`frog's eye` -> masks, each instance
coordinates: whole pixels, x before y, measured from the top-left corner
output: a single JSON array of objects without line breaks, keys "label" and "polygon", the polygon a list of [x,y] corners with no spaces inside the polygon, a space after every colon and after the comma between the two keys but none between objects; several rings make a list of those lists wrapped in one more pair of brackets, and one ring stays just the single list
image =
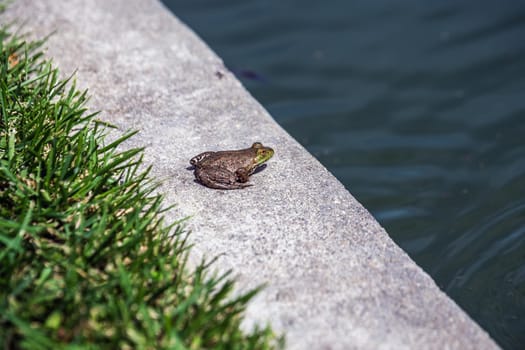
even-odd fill
[{"label": "frog's eye", "polygon": [[256,142],[250,147],[253,148],[257,148],[255,149],[260,148],[264,147],[263,146],[262,143],[258,142]]},{"label": "frog's eye", "polygon": [[257,150],[257,155],[258,159],[265,161],[272,157],[274,152],[271,148],[263,148]]}]

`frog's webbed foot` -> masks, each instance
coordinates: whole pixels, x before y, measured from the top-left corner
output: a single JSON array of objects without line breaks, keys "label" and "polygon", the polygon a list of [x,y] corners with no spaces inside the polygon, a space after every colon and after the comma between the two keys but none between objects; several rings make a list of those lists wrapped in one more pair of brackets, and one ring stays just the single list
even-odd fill
[{"label": "frog's webbed foot", "polygon": [[213,170],[213,172],[207,171],[197,168],[195,171],[195,175],[197,179],[202,184],[208,187],[218,189],[223,189],[227,190],[232,189],[239,189],[250,186],[252,185],[244,183],[239,182],[236,174],[226,169],[218,168]]}]

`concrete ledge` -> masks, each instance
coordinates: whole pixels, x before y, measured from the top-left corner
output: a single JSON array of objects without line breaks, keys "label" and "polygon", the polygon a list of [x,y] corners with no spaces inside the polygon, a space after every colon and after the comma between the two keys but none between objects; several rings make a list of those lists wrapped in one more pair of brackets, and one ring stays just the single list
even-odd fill
[{"label": "concrete ledge", "polygon": [[[161,189],[170,203],[179,203],[178,207],[167,215],[168,222],[190,214],[196,255],[220,256],[216,267],[223,270],[232,268],[238,277],[240,288],[250,288],[267,281],[268,286],[249,307],[246,328],[255,322],[270,322],[276,330],[286,332],[289,349],[494,349],[498,346],[396,245],[373,218],[323,166],[290,137],[246,91],[211,50],[155,0],[16,0],[4,17],[28,19],[25,29],[40,37],[56,30],[48,45],[48,53],[66,75],[77,69],[79,86],[90,88],[92,108],[103,110],[101,118],[115,124],[123,130],[137,129],[141,131],[130,146],[146,146],[146,162],[153,164],[153,175],[164,181]],[[212,190],[194,183],[192,172],[187,170],[189,158],[203,151],[247,147],[256,140],[275,148],[276,154],[265,170],[251,177],[254,186],[245,190],[223,191]]]}]

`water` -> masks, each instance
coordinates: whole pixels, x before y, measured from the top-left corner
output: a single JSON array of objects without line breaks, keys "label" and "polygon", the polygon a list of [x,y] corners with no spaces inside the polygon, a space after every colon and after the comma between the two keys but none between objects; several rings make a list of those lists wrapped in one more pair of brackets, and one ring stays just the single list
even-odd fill
[{"label": "water", "polygon": [[330,169],[373,214],[402,248],[435,279],[439,286],[465,310],[505,349],[524,349],[525,339],[525,5],[517,1],[355,1],[201,0],[195,1],[165,0],[175,13],[201,35],[285,129]]}]

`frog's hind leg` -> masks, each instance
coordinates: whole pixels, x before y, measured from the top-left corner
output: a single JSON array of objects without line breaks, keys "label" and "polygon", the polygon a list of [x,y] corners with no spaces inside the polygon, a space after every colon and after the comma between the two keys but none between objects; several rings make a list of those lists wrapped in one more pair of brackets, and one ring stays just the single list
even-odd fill
[{"label": "frog's hind leg", "polygon": [[238,182],[244,183],[248,182],[249,178],[249,177],[251,174],[251,172],[250,172],[244,168],[240,168],[235,171],[235,174]]},{"label": "frog's hind leg", "polygon": [[229,190],[236,189],[240,189],[252,186],[252,184],[251,184],[236,182],[237,183],[227,184],[217,184],[213,187],[212,188],[218,189]]},{"label": "frog's hind leg", "polygon": [[204,152],[190,159],[190,164],[194,166],[195,166],[205,158],[206,158],[215,153],[216,152],[207,151],[209,152]]},{"label": "frog's hind leg", "polygon": [[198,168],[195,171],[195,175],[199,182],[204,185],[210,188],[230,190],[231,189],[239,189],[251,186],[250,184],[242,183],[238,181],[236,174],[231,172],[226,169],[220,168],[216,168],[211,171]]}]

